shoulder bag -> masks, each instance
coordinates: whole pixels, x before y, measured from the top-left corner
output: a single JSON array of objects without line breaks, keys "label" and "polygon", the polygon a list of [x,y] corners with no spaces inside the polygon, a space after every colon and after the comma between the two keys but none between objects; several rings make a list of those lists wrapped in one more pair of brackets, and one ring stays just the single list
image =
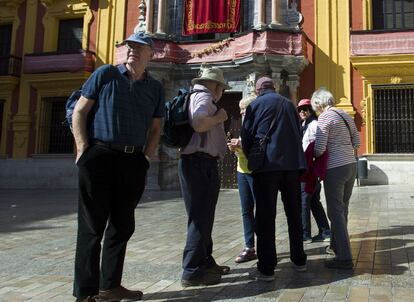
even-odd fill
[{"label": "shoulder bag", "polygon": [[276,112],[271,123],[269,128],[264,137],[263,137],[259,139],[255,139],[249,151],[249,153],[247,157],[248,163],[248,169],[253,172],[263,167],[266,154],[266,151],[267,145],[270,139],[270,132],[274,125],[276,121],[277,112]]}]

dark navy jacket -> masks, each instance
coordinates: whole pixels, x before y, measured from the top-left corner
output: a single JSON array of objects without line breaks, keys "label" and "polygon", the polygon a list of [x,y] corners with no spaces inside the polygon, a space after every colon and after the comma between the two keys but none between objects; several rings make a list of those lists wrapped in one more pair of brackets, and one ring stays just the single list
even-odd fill
[{"label": "dark navy jacket", "polygon": [[302,146],[301,132],[301,128],[298,115],[294,106],[288,99],[276,93],[272,90],[266,90],[254,101],[247,107],[241,131],[241,138],[243,150],[247,157],[254,140],[264,137],[270,126],[272,119],[276,113],[277,118],[270,135],[270,140],[267,145],[265,162],[263,168],[254,172],[283,171],[299,170],[303,173],[306,169],[306,162]]}]

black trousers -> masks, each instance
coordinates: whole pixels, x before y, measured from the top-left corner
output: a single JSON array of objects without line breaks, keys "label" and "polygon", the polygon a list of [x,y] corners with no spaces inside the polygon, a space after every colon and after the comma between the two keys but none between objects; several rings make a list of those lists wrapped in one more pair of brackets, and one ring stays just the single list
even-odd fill
[{"label": "black trousers", "polygon": [[303,231],[304,237],[311,237],[311,212],[317,224],[320,233],[326,230],[330,230],[329,223],[325,211],[320,200],[321,183],[317,180],[315,189],[312,194],[306,193],[304,189],[306,183],[301,183],[302,213],[302,217]]},{"label": "black trousers", "polygon": [[276,204],[278,191],[280,190],[288,225],[290,252],[290,258],[292,262],[298,265],[304,265],[307,259],[303,246],[303,238],[301,215],[301,197],[299,175],[299,171],[271,171],[273,172],[253,173],[253,188],[256,204],[255,230],[257,237],[257,251],[258,261],[257,265],[260,272],[267,275],[273,275],[277,262],[275,239]]},{"label": "black trousers", "polygon": [[202,276],[207,268],[217,264],[212,256],[213,245],[212,236],[211,237],[214,222],[215,212],[220,186],[217,163],[216,159],[203,156],[199,154],[183,155],[179,162],[179,177],[183,196],[188,217],[187,228],[187,239],[183,254],[183,271],[182,278],[186,280]]},{"label": "black trousers", "polygon": [[[150,165],[142,153],[128,154],[112,150],[100,145],[92,145],[82,155],[77,164],[79,169],[79,193],[78,216],[78,229],[75,262],[74,285],[73,296],[80,297],[97,294],[100,289],[109,289],[119,286],[121,282],[124,261],[127,243],[135,228],[135,221],[134,212],[144,190],[146,173]],[[101,241],[104,235],[103,245],[101,254]],[[102,259],[100,268],[101,255]]]}]

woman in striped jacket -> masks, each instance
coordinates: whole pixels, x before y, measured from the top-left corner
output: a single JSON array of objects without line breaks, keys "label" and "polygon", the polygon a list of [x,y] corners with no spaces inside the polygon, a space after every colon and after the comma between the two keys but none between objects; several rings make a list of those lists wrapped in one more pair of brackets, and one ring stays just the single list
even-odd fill
[{"label": "woman in striped jacket", "polygon": [[324,188],[326,200],[328,216],[331,222],[331,237],[330,246],[327,247],[327,252],[334,252],[335,258],[328,260],[325,264],[327,268],[353,269],[352,257],[349,236],[347,228],[349,203],[356,177],[356,162],[354,150],[360,146],[360,141],[359,134],[352,117],[342,110],[335,107],[336,102],[331,92],[324,88],[320,88],[313,93],[311,101],[313,109],[320,113],[316,134],[314,154],[317,157],[321,156],[325,151],[328,151],[327,173],[324,182]]}]

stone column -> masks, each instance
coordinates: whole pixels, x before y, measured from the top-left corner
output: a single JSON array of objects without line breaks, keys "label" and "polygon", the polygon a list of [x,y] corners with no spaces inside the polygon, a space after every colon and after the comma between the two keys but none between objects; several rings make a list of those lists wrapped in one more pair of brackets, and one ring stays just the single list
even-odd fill
[{"label": "stone column", "polygon": [[298,102],[297,97],[297,89],[299,86],[299,77],[297,76],[289,76],[289,80],[287,82],[287,86],[289,87],[290,95],[290,99],[296,106]]},{"label": "stone column", "polygon": [[271,22],[272,23],[268,26],[271,28],[276,28],[281,25],[282,25],[279,20],[280,20],[280,0],[272,0]]},{"label": "stone column", "polygon": [[274,82],[276,91],[279,92],[281,87],[283,84],[283,79],[281,79],[281,73],[279,72],[272,72],[272,78]]},{"label": "stone column", "polygon": [[165,0],[159,0],[158,4],[157,21],[157,30],[156,34],[159,35],[163,36],[166,35],[165,28],[165,17],[166,17],[165,13],[166,9],[166,5]]},{"label": "stone column", "polygon": [[253,73],[248,74],[246,78],[246,83],[245,88],[243,92],[243,97],[245,97],[249,95],[253,95],[256,94],[255,88],[255,84],[259,74],[257,72],[253,72]]},{"label": "stone column", "polygon": [[153,0],[147,0],[146,9],[146,32],[151,34],[154,30],[154,24],[153,26],[154,20],[154,5]]},{"label": "stone column", "polygon": [[261,30],[265,29],[266,25],[265,18],[265,0],[257,0],[257,6],[258,18],[257,22],[254,27],[257,30]]}]

